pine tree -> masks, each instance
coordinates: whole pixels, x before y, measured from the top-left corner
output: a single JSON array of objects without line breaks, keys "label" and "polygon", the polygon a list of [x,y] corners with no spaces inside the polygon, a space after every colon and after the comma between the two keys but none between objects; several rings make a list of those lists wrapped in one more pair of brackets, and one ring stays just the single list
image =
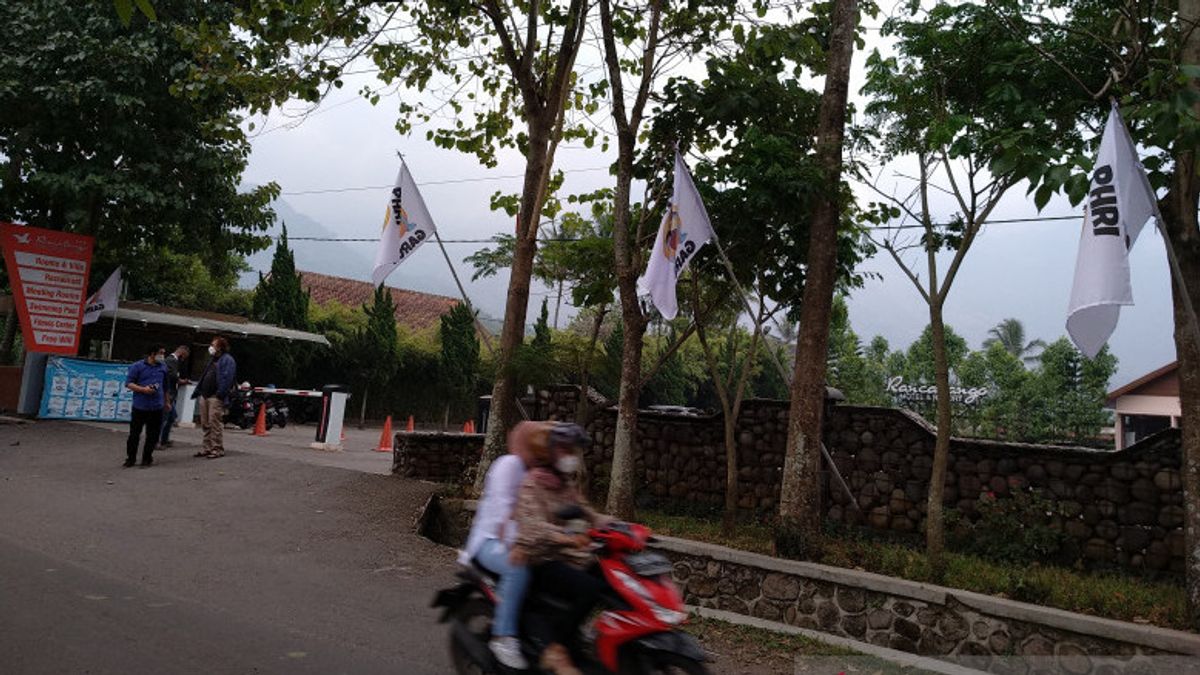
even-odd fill
[{"label": "pine tree", "polygon": [[283,223],[282,232],[275,250],[269,275],[265,277],[260,273],[259,283],[254,297],[253,314],[256,320],[283,327],[304,330],[309,328],[309,293],[303,289],[300,276],[296,271],[294,255],[288,245],[286,223]]},{"label": "pine tree", "polygon": [[480,347],[475,328],[475,319],[466,305],[460,303],[441,316],[439,333],[441,345],[440,364],[441,384],[444,388],[447,417],[450,413],[469,414],[477,382],[480,360]]},{"label": "pine tree", "polygon": [[552,341],[551,331],[549,325],[548,302],[544,297],[539,317],[534,326],[534,336],[531,342],[531,347],[540,353],[545,354],[549,352],[551,347]]},{"label": "pine tree", "polygon": [[362,308],[367,317],[367,325],[358,331],[350,341],[350,348],[347,357],[349,368],[363,391],[360,412],[360,428],[365,420],[368,395],[370,390],[382,387],[392,378],[398,368],[399,344],[395,316],[395,306],[390,292],[381,285],[375,289],[372,303]]}]

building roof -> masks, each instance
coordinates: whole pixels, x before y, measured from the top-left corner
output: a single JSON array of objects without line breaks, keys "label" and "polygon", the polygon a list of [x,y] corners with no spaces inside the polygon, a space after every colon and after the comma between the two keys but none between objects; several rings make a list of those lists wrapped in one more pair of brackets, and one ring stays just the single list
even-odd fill
[{"label": "building roof", "polygon": [[[177,326],[208,333],[247,337],[264,337],[312,342],[328,346],[329,342],[323,335],[250,321],[244,317],[207,311],[173,308],[144,302],[124,301],[118,304],[116,314],[117,320],[140,322],[144,324]],[[101,316],[112,317],[112,311],[102,311]]]},{"label": "building roof", "polygon": [[[395,306],[395,316],[398,324],[417,331],[421,331],[437,325],[441,316],[460,303],[457,299],[443,296],[387,286]],[[309,292],[313,302],[320,304],[335,301],[352,308],[372,303],[374,287],[368,282],[305,271],[299,271],[302,287]]]},{"label": "building roof", "polygon": [[[1144,389],[1159,389],[1161,388],[1148,386],[1175,374],[1179,367],[1179,362],[1176,360],[1137,379],[1109,393],[1107,397],[1110,404],[1117,398],[1128,394],[1143,393],[1149,395],[1171,395],[1170,391],[1138,391]],[[1174,395],[1178,396],[1177,383],[1176,385]]]}]

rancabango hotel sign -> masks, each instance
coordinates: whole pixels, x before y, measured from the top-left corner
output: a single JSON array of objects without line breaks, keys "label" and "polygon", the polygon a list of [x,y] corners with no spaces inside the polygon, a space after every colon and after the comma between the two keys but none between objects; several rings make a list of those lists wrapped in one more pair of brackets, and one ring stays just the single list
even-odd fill
[{"label": "rancabango hotel sign", "polygon": [[[937,392],[936,386],[932,384],[906,384],[902,376],[892,376],[886,380],[886,391],[900,403],[931,403],[936,402]],[[950,386],[950,403],[969,406],[979,405],[985,398],[991,394],[991,389],[984,387],[972,387]]]}]

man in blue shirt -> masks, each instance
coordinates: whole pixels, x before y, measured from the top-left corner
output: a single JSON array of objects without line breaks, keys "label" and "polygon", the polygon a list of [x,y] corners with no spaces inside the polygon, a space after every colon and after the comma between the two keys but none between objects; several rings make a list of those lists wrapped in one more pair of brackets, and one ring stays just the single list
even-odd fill
[{"label": "man in blue shirt", "polygon": [[132,364],[127,371],[126,388],[133,392],[133,397],[129,436],[127,442],[127,456],[124,466],[129,468],[135,464],[139,439],[144,427],[146,433],[141,464],[144,468],[153,464],[153,452],[158,440],[162,422],[165,402],[164,395],[164,384],[166,369],[164,364],[165,350],[161,344],[149,347],[143,359]]}]

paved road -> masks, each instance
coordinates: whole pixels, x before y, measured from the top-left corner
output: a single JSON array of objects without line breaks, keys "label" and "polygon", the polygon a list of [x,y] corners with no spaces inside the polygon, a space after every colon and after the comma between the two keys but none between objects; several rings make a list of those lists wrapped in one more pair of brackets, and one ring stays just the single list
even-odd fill
[{"label": "paved road", "polygon": [[[445,634],[426,607],[432,589],[451,580],[452,552],[411,534],[413,516],[433,487],[422,483],[307,463],[332,459],[301,448],[277,448],[245,436],[231,436],[227,458],[209,461],[191,458],[193,438],[185,432],[176,448],[159,453],[154,468],[121,469],[122,435],[80,423],[44,423],[0,426],[0,670],[6,673],[447,673]],[[387,455],[381,454],[342,461],[383,463]]]}]

